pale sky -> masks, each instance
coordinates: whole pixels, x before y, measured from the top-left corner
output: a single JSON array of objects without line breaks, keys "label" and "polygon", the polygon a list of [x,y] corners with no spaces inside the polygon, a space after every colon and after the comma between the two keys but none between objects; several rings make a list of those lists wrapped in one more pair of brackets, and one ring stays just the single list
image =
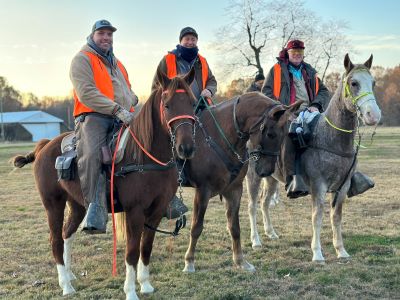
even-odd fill
[{"label": "pale sky", "polygon": [[[134,91],[140,96],[149,94],[152,77],[161,58],[168,50],[172,50],[178,42],[179,31],[184,27],[190,26],[196,29],[199,35],[199,43],[200,53],[207,58],[211,68],[215,73],[216,63],[220,54],[210,49],[209,44],[215,40],[215,34],[217,29],[229,21],[224,13],[229,0],[144,1],[62,0],[57,1],[53,0],[0,0],[0,22],[2,30],[0,45],[0,76],[4,76],[13,87],[24,93],[31,92],[38,96],[67,96],[72,88],[69,78],[69,67],[72,58],[86,42],[86,38],[90,33],[93,23],[100,19],[107,19],[118,29],[114,34],[114,52],[127,68]],[[400,64],[400,23],[399,19],[400,1],[394,0],[337,0],[333,1],[307,0],[305,6],[324,19],[340,19],[348,22],[350,28],[346,33],[358,52],[352,60],[358,62],[365,61],[372,52],[374,55],[374,65],[393,67]],[[224,80],[217,77],[218,82]]]}]

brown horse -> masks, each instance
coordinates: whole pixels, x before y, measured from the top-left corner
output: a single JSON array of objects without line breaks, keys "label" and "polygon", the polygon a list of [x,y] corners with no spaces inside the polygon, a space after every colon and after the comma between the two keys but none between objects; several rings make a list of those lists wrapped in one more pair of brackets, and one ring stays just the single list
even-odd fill
[{"label": "brown horse", "polygon": [[[174,161],[174,149],[181,159],[190,159],[194,154],[194,123],[193,108],[195,100],[189,86],[194,77],[194,69],[183,78],[177,77],[170,80],[163,73],[158,70],[157,75],[159,86],[158,90],[154,91],[130,127],[138,139],[151,154],[162,162],[169,162],[167,166],[163,169],[131,173],[115,178],[115,183],[120,201],[126,214],[127,230],[126,257],[126,277],[124,288],[127,299],[138,299],[135,289],[135,271],[137,271],[137,279],[141,286],[141,293],[150,293],[154,290],[149,281],[149,272],[148,268],[155,232],[144,228],[145,223],[153,228],[158,226],[167,208],[169,202],[177,190],[177,171]],[[50,238],[53,254],[57,265],[59,284],[63,291],[63,295],[75,293],[70,281],[76,278],[71,271],[71,244],[73,237],[85,215],[84,201],[80,186],[79,177],[72,181],[57,180],[57,175],[54,167],[56,158],[61,154],[60,145],[65,134],[51,140],[43,140],[38,143],[34,151],[25,156],[18,156],[14,158],[14,166],[21,167],[35,160],[34,169],[35,179],[42,201],[47,213],[50,230]],[[141,151],[132,139],[128,143],[125,157],[116,167],[117,171],[130,162],[139,165],[154,164],[148,156],[142,155]],[[64,211],[67,202],[70,209],[70,213],[63,227]],[[136,158],[134,162],[132,152]]]},{"label": "brown horse", "polygon": [[[252,92],[230,101],[224,102],[203,112],[197,120],[196,155],[192,160],[186,162],[185,172],[189,185],[196,188],[192,219],[190,243],[185,256],[185,265],[184,272],[195,272],[194,262],[195,250],[198,239],[203,229],[204,217],[210,198],[218,194],[225,199],[227,226],[230,232],[232,240],[233,260],[236,266],[248,271],[253,271],[254,267],[244,259],[240,239],[239,210],[243,187],[243,180],[247,171],[247,163],[249,159],[256,160],[256,168],[258,175],[267,176],[274,172],[275,164],[283,137],[284,126],[289,118],[293,117],[292,112],[296,110],[299,103],[288,108],[257,92]],[[246,149],[246,144],[249,140],[255,146],[250,149]],[[247,150],[249,150],[250,158],[247,157]]]}]

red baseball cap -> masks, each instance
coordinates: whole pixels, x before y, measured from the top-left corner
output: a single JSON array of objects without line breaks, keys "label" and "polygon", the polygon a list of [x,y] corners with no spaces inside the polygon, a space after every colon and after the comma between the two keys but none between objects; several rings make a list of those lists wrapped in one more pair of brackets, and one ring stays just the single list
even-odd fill
[{"label": "red baseball cap", "polygon": [[305,49],[304,44],[305,43],[299,40],[292,40],[290,41],[289,41],[286,48],[287,50],[292,49]]}]

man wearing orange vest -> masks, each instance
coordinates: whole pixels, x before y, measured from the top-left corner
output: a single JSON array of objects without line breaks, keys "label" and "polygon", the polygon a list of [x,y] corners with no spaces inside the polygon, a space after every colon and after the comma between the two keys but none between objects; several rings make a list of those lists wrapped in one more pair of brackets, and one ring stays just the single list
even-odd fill
[{"label": "man wearing orange vest", "polygon": [[[291,40],[281,52],[278,58],[278,62],[271,68],[266,81],[262,89],[263,93],[270,98],[275,99],[287,105],[301,100],[305,101],[298,111],[303,110],[307,107],[310,112],[318,111],[322,112],[328,105],[330,98],[329,92],[317,76],[315,69],[303,61],[304,55],[304,43],[299,40]],[[308,189],[303,180],[301,174],[296,174],[295,161],[295,148],[290,138],[287,137],[284,143],[283,160],[283,171],[286,181],[285,187],[289,198],[297,198],[308,194]],[[355,172],[351,180],[351,185],[347,197],[351,197],[362,193],[374,186],[372,179],[360,172]]]},{"label": "man wearing orange vest", "polygon": [[[158,66],[170,79],[179,75],[185,75],[190,71],[192,67],[195,69],[195,79],[191,85],[191,89],[196,99],[199,99],[202,95],[208,102],[208,104],[212,104],[210,98],[215,95],[217,88],[217,82],[211,71],[205,58],[198,53],[199,50],[197,46],[198,38],[197,32],[192,27],[186,27],[181,30],[179,37],[179,43],[176,48],[163,57]],[[166,217],[171,218],[175,218],[188,210],[187,208],[181,200],[175,196],[170,203]],[[157,88],[157,82],[155,74],[152,86],[152,91]]]},{"label": "man wearing orange vest", "polygon": [[[172,78],[178,75],[184,75],[189,72],[193,66],[195,69],[195,79],[191,85],[191,88],[197,100],[201,96],[206,98],[210,98],[215,95],[217,88],[217,82],[211,71],[205,58],[198,53],[199,50],[197,46],[198,38],[197,32],[192,27],[186,27],[181,30],[179,38],[180,45],[179,43],[175,49],[171,51],[160,61],[159,66],[164,73],[170,78]],[[152,86],[153,91],[156,87],[157,81],[155,75]]]},{"label": "man wearing orange vest", "polygon": [[101,147],[106,145],[115,127],[120,126],[121,123],[128,124],[132,121],[133,117],[132,111],[138,100],[137,96],[132,92],[127,72],[121,62],[114,57],[113,50],[113,33],[117,30],[106,20],[99,20],[93,25],[91,34],[87,37],[87,42],[73,59],[70,68],[70,77],[74,90],[74,101],[75,132],[77,147],[78,170],[85,206],[87,210],[86,216],[83,222],[83,230],[88,233],[105,233],[108,216],[105,191],[106,185],[105,175],[102,171]]},{"label": "man wearing orange vest", "polygon": [[[308,64],[303,61],[304,55],[304,43],[299,40],[292,40],[288,42],[287,47],[282,50],[277,58],[278,62],[272,67],[262,88],[262,93],[271,98],[277,100],[286,105],[292,104],[297,101],[304,101],[299,110],[300,111],[308,107],[309,112],[318,111],[322,112],[327,105],[330,99],[330,95],[328,90],[317,76],[316,70]],[[308,194],[308,188],[306,187],[300,174],[295,174],[295,147],[288,137],[285,142],[285,147],[283,156],[284,172],[287,194],[289,198],[296,198]]]}]

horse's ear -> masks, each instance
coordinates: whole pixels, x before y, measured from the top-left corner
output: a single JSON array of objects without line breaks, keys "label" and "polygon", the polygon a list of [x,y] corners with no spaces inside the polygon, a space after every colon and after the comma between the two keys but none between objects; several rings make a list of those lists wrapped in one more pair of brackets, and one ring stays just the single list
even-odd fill
[{"label": "horse's ear", "polygon": [[278,119],[286,112],[287,108],[286,106],[282,105],[276,105],[270,110],[268,114],[269,116],[270,117],[276,120],[280,120]]},{"label": "horse's ear", "polygon": [[183,78],[189,86],[190,86],[193,81],[195,77],[195,70],[193,65],[192,68],[190,70]]},{"label": "horse's ear", "polygon": [[305,104],[305,101],[301,100],[302,101],[297,101],[289,106],[288,109],[290,111],[293,113],[295,113],[304,102]]},{"label": "horse's ear", "polygon": [[156,77],[158,82],[164,91],[165,90],[166,90],[169,85],[171,81],[161,69],[161,68],[162,67],[158,66],[156,74]]},{"label": "horse's ear", "polygon": [[354,68],[354,66],[349,57],[348,53],[346,53],[344,60],[344,66],[346,70],[347,74]]},{"label": "horse's ear", "polygon": [[373,55],[371,54],[370,58],[363,64],[369,69],[371,68],[373,59]]}]

